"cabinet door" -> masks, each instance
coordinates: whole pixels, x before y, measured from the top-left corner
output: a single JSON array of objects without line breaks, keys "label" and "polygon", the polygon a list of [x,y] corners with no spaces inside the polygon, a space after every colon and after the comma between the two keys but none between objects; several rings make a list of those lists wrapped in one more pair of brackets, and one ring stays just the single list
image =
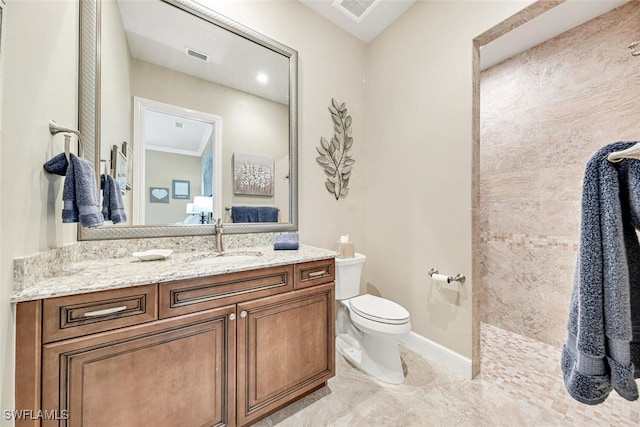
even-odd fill
[{"label": "cabinet door", "polygon": [[330,283],[280,295],[238,304],[237,350],[238,424],[245,425],[260,418],[324,384],[335,373],[334,302],[334,284]]},{"label": "cabinet door", "polygon": [[45,345],[43,349],[43,368],[42,407],[69,419],[44,421],[42,425],[119,427],[130,426],[214,426],[235,424],[235,319],[235,305],[221,308]]}]

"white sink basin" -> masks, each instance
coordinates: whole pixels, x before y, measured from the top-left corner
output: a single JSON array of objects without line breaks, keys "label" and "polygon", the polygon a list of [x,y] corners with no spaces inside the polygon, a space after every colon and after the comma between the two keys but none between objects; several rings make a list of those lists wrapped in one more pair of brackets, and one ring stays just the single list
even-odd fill
[{"label": "white sink basin", "polygon": [[238,253],[229,253],[222,255],[218,255],[214,254],[202,256],[192,261],[194,264],[203,265],[211,265],[231,263],[253,260],[262,255],[262,253],[258,252],[240,252]]}]

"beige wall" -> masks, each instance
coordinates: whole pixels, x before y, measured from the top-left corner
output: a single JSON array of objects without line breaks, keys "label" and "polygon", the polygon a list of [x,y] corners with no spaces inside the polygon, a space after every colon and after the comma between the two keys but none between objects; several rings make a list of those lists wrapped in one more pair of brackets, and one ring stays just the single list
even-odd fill
[{"label": "beige wall", "polygon": [[[0,196],[0,312],[0,349],[11,349],[14,347],[11,342],[13,335],[12,329],[13,323],[13,312],[8,309],[9,306],[8,299],[10,283],[7,279],[7,266],[3,256],[3,243],[6,235],[2,221],[3,215],[3,198]],[[0,354],[0,409],[5,408],[4,404],[11,401],[4,396],[9,396],[13,388],[7,384],[13,376],[12,362],[14,358],[5,352]],[[3,115],[3,95],[4,91],[3,86],[5,70],[4,64],[6,35],[6,30],[4,26],[4,18],[0,16],[0,165],[4,165],[3,160]],[[5,9],[5,2],[0,0],[0,7],[2,8],[3,16],[6,16]]]},{"label": "beige wall", "polygon": [[272,157],[277,164],[288,164],[289,114],[288,106],[198,78],[149,63],[134,59],[132,90],[133,95],[222,117],[222,207],[237,204],[252,204],[278,207],[282,212],[289,213],[288,182],[285,177],[288,173],[288,167],[276,168],[276,193],[274,197],[239,197],[233,195],[232,168],[232,156],[234,152]]},{"label": "beige wall", "polygon": [[[186,211],[186,204],[193,201],[193,197],[202,195],[202,161],[200,157],[169,153],[151,150],[145,150],[145,173],[145,224],[171,224],[184,221],[187,216]],[[183,180],[190,181],[190,199],[173,199],[172,180]],[[150,187],[167,188],[169,193],[169,203],[150,203]]]},{"label": "beige wall", "polygon": [[13,409],[14,338],[15,322],[13,308],[7,303],[12,288],[13,258],[75,241],[76,224],[61,224],[62,197],[62,178],[45,174],[42,167],[44,162],[64,149],[63,136],[52,137],[48,130],[48,122],[52,119],[65,126],[77,126],[77,87],[78,45],[77,26],[78,8],[76,2],[24,1],[12,1],[7,4],[5,25],[2,30],[5,43],[2,47],[5,56],[4,81],[4,96],[0,175],[0,192],[2,196],[0,232],[1,261],[0,300],[0,378],[1,384],[0,409]]},{"label": "beige wall", "polygon": [[[475,284],[472,275],[471,209],[472,89],[472,39],[527,5],[520,2],[450,2],[438,1],[416,3],[367,47],[366,137],[367,153],[366,189],[368,257],[365,269],[367,285],[410,310],[413,331],[470,358],[472,354],[472,316],[471,289]],[[431,282],[427,272],[432,266],[447,275],[463,274],[468,278],[460,291],[444,289]]]},{"label": "beige wall", "polygon": [[[111,151],[114,144],[122,149],[122,142],[126,141],[132,145],[132,111],[131,78],[132,62],[117,2],[112,0],[102,2],[101,53],[101,127],[100,131],[101,139],[101,159],[109,161],[104,164],[110,168]],[[128,221],[132,222],[132,191],[127,191],[123,197]]]},{"label": "beige wall", "polygon": [[562,345],[566,339],[566,325],[580,229],[580,205],[583,173],[588,157],[600,147],[614,141],[638,139],[637,118],[640,114],[640,87],[637,83],[640,60],[630,55],[626,46],[638,37],[637,25],[640,20],[640,2],[631,2],[600,17],[483,72],[481,83],[480,217],[481,243],[480,303],[482,321],[555,345]]}]

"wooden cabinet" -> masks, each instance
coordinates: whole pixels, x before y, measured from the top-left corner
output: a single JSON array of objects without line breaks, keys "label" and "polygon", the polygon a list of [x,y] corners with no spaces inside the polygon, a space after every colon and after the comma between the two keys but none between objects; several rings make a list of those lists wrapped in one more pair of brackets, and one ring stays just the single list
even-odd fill
[{"label": "wooden cabinet", "polygon": [[[70,415],[63,425],[113,427],[148,425],[167,427],[233,425],[235,413],[234,385],[235,371],[235,323],[229,317],[236,312],[234,305],[108,332],[44,345],[43,351],[42,408],[53,408]],[[43,426],[56,426],[58,421],[44,421]]]},{"label": "wooden cabinet", "polygon": [[237,356],[237,368],[238,420],[241,425],[248,424],[281,407],[284,402],[288,402],[317,388],[334,375],[335,366],[334,337],[334,284],[328,284],[244,303],[238,305]]},{"label": "wooden cabinet", "polygon": [[[152,425],[171,427],[248,425],[325,384],[335,373],[333,258],[320,265],[315,262],[267,268],[215,276],[19,303],[17,313],[16,408],[32,411],[28,417],[16,421],[16,426],[129,426]],[[317,273],[294,291],[297,275],[324,270],[323,278]]]}]

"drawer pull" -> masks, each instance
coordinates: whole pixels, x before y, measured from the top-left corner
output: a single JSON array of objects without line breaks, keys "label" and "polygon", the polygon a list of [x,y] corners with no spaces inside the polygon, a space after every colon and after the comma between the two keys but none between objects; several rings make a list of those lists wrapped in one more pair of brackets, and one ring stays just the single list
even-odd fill
[{"label": "drawer pull", "polygon": [[120,307],[115,307],[106,309],[93,311],[84,313],[82,317],[95,317],[107,315],[123,311],[127,309],[127,306],[118,306]]},{"label": "drawer pull", "polygon": [[325,270],[321,270],[321,271],[312,272],[308,274],[309,279],[310,278],[314,278],[319,277],[325,275]]}]

